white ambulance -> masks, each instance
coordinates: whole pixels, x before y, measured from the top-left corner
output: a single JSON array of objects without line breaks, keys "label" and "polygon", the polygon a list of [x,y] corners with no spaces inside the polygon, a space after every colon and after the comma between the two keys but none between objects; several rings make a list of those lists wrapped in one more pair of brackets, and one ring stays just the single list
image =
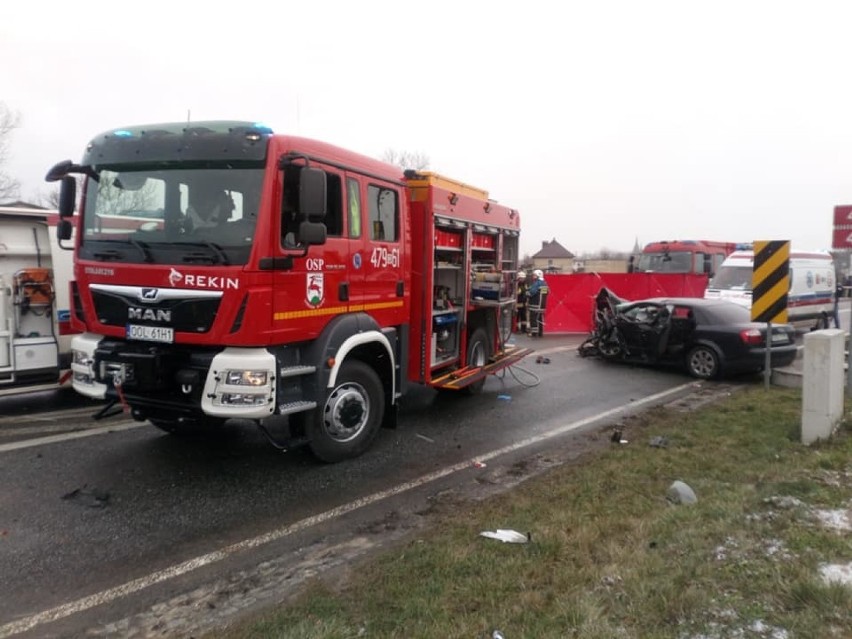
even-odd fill
[{"label": "white ambulance", "polygon": [[65,371],[70,361],[69,282],[72,276],[71,252],[57,248],[55,225],[56,211],[39,209],[0,207],[0,396],[16,394],[21,392],[56,388],[66,383],[69,373]]},{"label": "white ambulance", "polygon": [[[815,328],[827,328],[831,325],[834,312],[835,292],[837,282],[833,258],[828,251],[791,251],[789,262],[790,288],[788,292],[788,319],[790,323],[805,324]],[[704,297],[708,299],[725,299],[750,309],[752,301],[752,278],[754,263],[753,250],[740,250],[730,254],[708,284]]]}]

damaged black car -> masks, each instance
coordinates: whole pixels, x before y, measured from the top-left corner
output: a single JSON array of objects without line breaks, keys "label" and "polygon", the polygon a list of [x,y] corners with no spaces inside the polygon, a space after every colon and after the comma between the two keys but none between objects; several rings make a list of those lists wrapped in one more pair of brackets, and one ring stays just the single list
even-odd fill
[{"label": "damaged black car", "polygon": [[[593,331],[578,349],[581,356],[597,356],[609,360],[654,365],[679,367],[698,379],[712,379],[740,373],[762,371],[766,364],[767,325],[751,321],[750,310],[727,301],[696,298],[655,298],[637,301],[624,301],[604,287],[596,297]],[[796,358],[797,350],[795,329],[789,324],[771,324],[770,363],[771,368],[787,366]]]}]

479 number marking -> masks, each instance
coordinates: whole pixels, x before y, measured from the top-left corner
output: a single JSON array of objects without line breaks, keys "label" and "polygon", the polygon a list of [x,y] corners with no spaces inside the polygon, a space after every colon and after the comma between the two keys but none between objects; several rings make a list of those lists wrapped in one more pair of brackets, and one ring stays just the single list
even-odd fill
[{"label": "479 number marking", "polygon": [[400,252],[398,248],[396,248],[389,250],[385,247],[377,247],[372,250],[370,261],[374,268],[398,268],[400,265]]}]

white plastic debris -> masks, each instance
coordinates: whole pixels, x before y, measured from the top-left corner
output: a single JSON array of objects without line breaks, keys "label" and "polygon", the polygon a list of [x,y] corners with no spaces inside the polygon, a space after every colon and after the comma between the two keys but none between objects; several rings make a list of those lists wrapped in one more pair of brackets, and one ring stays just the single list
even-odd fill
[{"label": "white plastic debris", "polygon": [[672,483],[667,492],[667,500],[676,504],[691,504],[697,502],[697,498],[692,488],[688,485],[680,480],[677,480]]},{"label": "white plastic debris", "polygon": [[852,562],[845,565],[838,564],[828,565],[821,565],[819,570],[824,582],[829,584],[834,583],[846,585],[852,585]]},{"label": "white plastic debris", "polygon": [[498,540],[507,543],[528,543],[530,540],[530,533],[524,534],[514,530],[506,529],[498,529],[494,531],[484,531],[480,533],[480,536]]}]

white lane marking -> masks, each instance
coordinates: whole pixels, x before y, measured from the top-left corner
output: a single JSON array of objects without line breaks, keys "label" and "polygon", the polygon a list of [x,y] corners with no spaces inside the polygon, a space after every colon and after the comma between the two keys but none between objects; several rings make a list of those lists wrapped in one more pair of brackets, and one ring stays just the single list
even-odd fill
[{"label": "white lane marking", "polygon": [[[259,536],[236,543],[107,590],[56,607],[0,627],[0,639],[25,632],[37,626],[52,622],[112,601],[225,559],[237,553],[256,548],[278,540],[315,525],[326,522],[375,503],[425,485],[457,472],[475,467],[470,459],[433,472],[389,489],[372,494]],[[597,421],[606,419],[648,404],[653,404],[693,387],[691,382],[643,398],[578,421],[560,426],[541,434],[527,438],[476,457],[477,462],[484,462],[567,433]]]},{"label": "white lane marking", "polygon": [[127,421],[123,421],[107,426],[62,434],[43,437],[19,441],[0,445],[0,453],[32,447],[55,443],[98,435],[110,432],[115,432],[124,431],[143,426],[147,424],[146,422]]},{"label": "white lane marking", "polygon": [[0,425],[11,423],[17,423],[23,420],[28,422],[37,421],[50,421],[58,419],[67,419],[71,417],[90,415],[94,415],[98,410],[102,410],[100,406],[90,406],[73,409],[61,410],[50,412],[41,412],[35,413],[0,417]]}]

